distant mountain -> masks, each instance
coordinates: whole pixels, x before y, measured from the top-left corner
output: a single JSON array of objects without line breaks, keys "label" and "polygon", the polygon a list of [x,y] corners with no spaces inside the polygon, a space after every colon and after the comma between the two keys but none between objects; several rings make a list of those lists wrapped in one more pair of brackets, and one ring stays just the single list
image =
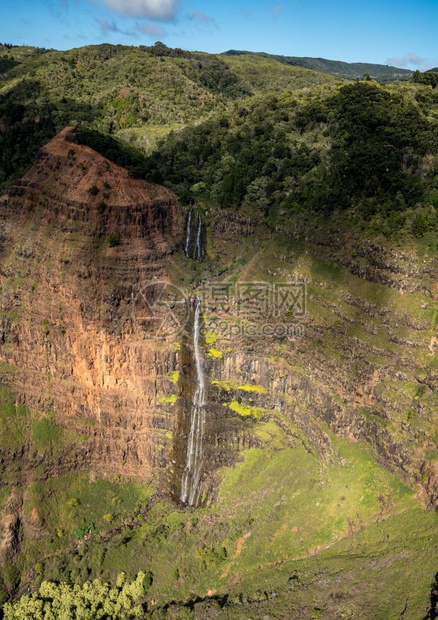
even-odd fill
[{"label": "distant mountain", "polygon": [[329,74],[339,78],[351,79],[362,78],[365,73],[369,73],[371,77],[379,81],[384,82],[405,79],[412,75],[411,71],[387,65],[374,64],[370,63],[349,63],[341,61],[335,61],[322,58],[301,57],[274,55],[263,52],[254,52],[234,50],[229,50],[223,55],[234,56],[246,55],[261,56],[267,58],[274,59],[284,64],[298,66]]}]

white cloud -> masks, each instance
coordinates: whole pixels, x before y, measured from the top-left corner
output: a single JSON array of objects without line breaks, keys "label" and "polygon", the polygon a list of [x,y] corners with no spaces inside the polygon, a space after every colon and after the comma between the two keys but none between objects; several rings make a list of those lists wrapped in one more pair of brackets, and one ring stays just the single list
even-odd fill
[{"label": "white cloud", "polygon": [[143,17],[163,21],[174,21],[179,7],[179,0],[100,0],[109,8],[125,15],[137,17]]},{"label": "white cloud", "polygon": [[425,64],[425,60],[421,58],[415,53],[411,51],[411,53],[404,55],[406,56],[390,58],[387,61],[388,64],[398,67],[405,67],[410,66],[421,67]]}]

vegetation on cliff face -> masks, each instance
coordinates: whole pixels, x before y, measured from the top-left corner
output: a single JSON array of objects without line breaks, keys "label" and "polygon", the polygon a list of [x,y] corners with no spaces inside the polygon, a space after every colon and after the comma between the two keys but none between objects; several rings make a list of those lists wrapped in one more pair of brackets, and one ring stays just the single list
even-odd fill
[{"label": "vegetation on cliff face", "polygon": [[[3,204],[1,359],[30,359],[29,369],[1,362],[0,598],[7,618],[68,616],[85,617],[207,618],[290,617],[378,619],[433,617],[438,528],[436,512],[438,407],[436,278],[437,268],[437,95],[431,84],[415,82],[382,87],[371,81],[342,84],[328,76],[270,59],[193,54],[159,45],[141,49],[105,46],[62,52],[7,47],[0,54],[6,74],[0,89],[3,188],[32,163],[43,141],[68,122],[78,123],[73,141],[41,160],[28,179],[15,187]],[[132,323],[132,299],[141,286],[165,271],[172,282],[192,294],[201,294],[205,283],[233,286],[245,281],[307,283],[307,309],[297,338],[222,334],[220,304],[205,312],[206,341],[203,345],[209,388],[211,478],[203,482],[206,495],[203,508],[184,509],[168,499],[175,468],[173,448],[185,372],[178,339],[157,343]],[[163,203],[150,212],[146,226],[138,209],[116,210],[132,179],[113,182],[109,163],[90,153],[82,160],[79,144],[86,144],[130,169],[131,175],[158,181],[176,190],[183,201],[195,200],[207,227],[207,257],[201,264],[185,259],[181,246],[183,231],[163,248],[164,239],[147,237],[152,227],[162,231],[171,194],[162,188]],[[78,195],[63,177],[65,171],[82,189]],[[227,325],[242,328],[246,320],[230,316]],[[287,324],[295,319],[286,313],[277,319]],[[151,459],[146,468],[138,454]]]}]

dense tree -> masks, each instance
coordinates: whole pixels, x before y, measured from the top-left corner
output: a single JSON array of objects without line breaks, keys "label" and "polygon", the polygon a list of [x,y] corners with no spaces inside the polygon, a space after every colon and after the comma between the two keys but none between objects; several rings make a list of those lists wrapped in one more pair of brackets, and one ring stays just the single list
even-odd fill
[{"label": "dense tree", "polygon": [[434,89],[438,87],[438,71],[433,70],[422,73],[420,71],[416,70],[413,75],[412,80],[416,83],[430,86]]},{"label": "dense tree", "polygon": [[238,104],[224,124],[223,117],[169,136],[147,161],[146,171],[156,181],[166,183],[178,191],[200,182],[205,183],[211,199],[223,207],[238,208],[244,201],[272,218],[280,209],[309,209],[328,213],[360,204],[370,212],[381,209],[388,213],[413,206],[424,198],[433,186],[433,166],[429,171],[423,166],[426,156],[438,152],[436,123],[426,117],[419,106],[401,94],[390,91],[369,81],[345,85],[333,94],[316,98],[299,106],[287,96],[268,96],[250,103]]},{"label": "dense tree", "polygon": [[64,583],[43,582],[37,592],[29,596],[24,596],[15,603],[6,603],[4,607],[4,620],[22,620],[31,618],[49,620],[96,620],[100,618],[107,620],[125,618],[143,617],[146,609],[145,596],[152,580],[151,575],[140,571],[134,581],[128,582],[124,573],[119,574],[115,587],[98,579],[86,582],[82,585],[71,585]]}]

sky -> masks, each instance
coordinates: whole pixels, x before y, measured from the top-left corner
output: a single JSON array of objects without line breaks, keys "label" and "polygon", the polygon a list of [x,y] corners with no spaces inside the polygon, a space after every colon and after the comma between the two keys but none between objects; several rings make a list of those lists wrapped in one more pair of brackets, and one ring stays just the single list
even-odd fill
[{"label": "sky", "polygon": [[23,44],[63,50],[86,45],[104,43],[132,45],[150,45],[159,40],[171,47],[218,53],[232,49],[259,51],[283,55],[321,57],[350,62],[369,62],[423,70],[438,66],[438,48],[436,32],[438,23],[438,0],[361,0],[251,0],[66,0],[0,0],[0,42]]}]

